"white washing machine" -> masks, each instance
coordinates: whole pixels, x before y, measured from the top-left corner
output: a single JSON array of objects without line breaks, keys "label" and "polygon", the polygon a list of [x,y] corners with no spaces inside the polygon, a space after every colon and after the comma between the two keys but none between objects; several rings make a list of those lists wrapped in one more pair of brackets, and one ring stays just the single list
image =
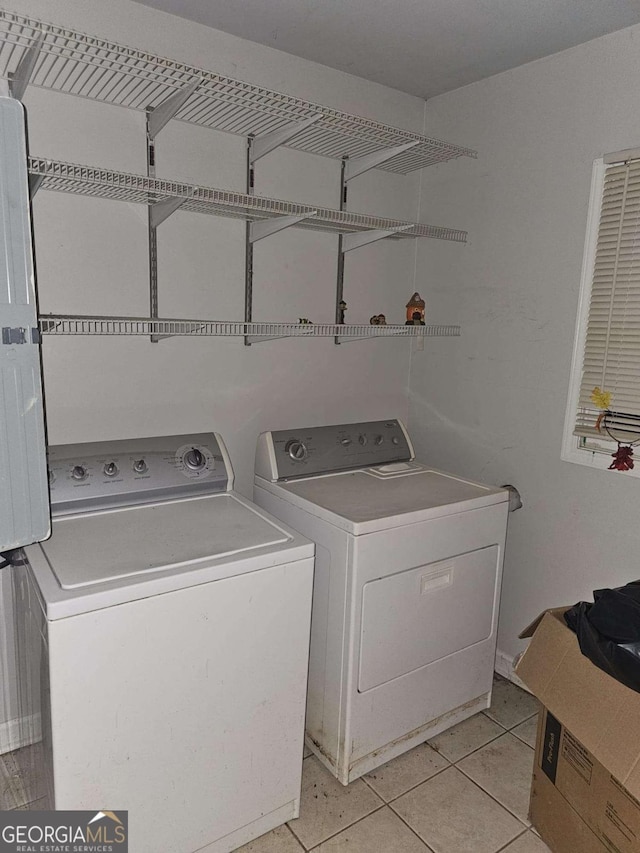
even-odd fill
[{"label": "white washing machine", "polygon": [[46,783],[31,795],[44,797],[34,808],[128,810],[130,849],[136,853],[226,853],[298,815],[300,792],[313,567],[313,544],[232,491],[233,472],[222,441],[214,434],[193,435],[51,447],[49,457],[53,519],[51,539],[25,549],[26,563],[15,569],[22,717],[32,746],[18,753],[27,759],[26,779]]},{"label": "white washing machine", "polygon": [[265,432],[258,438],[254,498],[257,503],[317,543],[306,725],[307,745],[344,785],[490,705],[501,578],[509,493],[417,464],[407,431],[398,420]]}]

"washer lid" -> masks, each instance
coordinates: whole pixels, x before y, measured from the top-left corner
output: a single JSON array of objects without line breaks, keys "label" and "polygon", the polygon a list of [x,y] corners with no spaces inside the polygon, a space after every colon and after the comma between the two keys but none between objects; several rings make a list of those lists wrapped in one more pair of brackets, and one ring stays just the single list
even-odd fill
[{"label": "washer lid", "polygon": [[324,476],[278,484],[278,488],[314,505],[317,509],[306,507],[308,511],[320,516],[357,535],[425,519],[438,517],[507,501],[509,495],[506,490],[477,483],[415,463],[404,463],[377,468]]},{"label": "washer lid", "polygon": [[137,576],[174,569],[178,571],[192,568],[200,563],[238,556],[291,541],[291,536],[267,519],[260,512],[227,493],[205,497],[63,517],[54,520],[52,537],[40,546],[51,569],[61,587],[68,590],[90,587],[110,581],[131,579]]}]

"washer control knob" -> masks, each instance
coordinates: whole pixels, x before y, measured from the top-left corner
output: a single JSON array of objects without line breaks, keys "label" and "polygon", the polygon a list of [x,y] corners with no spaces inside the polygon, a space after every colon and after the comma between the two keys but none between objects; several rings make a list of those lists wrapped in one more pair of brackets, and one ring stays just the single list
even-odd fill
[{"label": "washer control knob", "polygon": [[293,461],[304,461],[308,455],[308,451],[304,443],[296,439],[292,439],[286,443],[285,450]]},{"label": "washer control knob", "polygon": [[382,445],[384,441],[384,437],[381,435],[377,435],[374,440],[375,445],[378,446]]},{"label": "washer control knob", "polygon": [[352,441],[351,437],[346,437],[340,440],[342,441],[340,442],[342,446],[347,447],[351,445]]},{"label": "washer control knob", "polygon": [[119,472],[118,468],[115,462],[111,461],[113,462],[106,463],[103,470],[105,475],[106,476],[111,478],[116,476]]},{"label": "washer control knob", "polygon": [[136,474],[142,474],[147,473],[148,467],[144,459],[139,459],[133,463],[133,469]]},{"label": "washer control knob", "polygon": [[366,435],[364,434],[360,434],[358,438],[359,443],[363,446],[366,445],[368,440]]},{"label": "washer control knob", "polygon": [[72,478],[78,481],[86,480],[88,473],[85,467],[81,465],[78,465],[73,467],[71,474]]},{"label": "washer control knob", "polygon": [[206,459],[203,453],[198,448],[193,448],[184,453],[183,460],[186,467],[193,471],[202,471],[206,466]]},{"label": "washer control knob", "polygon": [[393,445],[397,445],[399,444],[399,440],[397,436],[393,436],[391,440]]}]

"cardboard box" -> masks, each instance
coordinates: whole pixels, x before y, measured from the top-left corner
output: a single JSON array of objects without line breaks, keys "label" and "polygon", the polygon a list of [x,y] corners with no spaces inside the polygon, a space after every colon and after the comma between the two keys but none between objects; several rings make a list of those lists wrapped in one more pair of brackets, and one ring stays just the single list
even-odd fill
[{"label": "cardboard box", "polygon": [[596,667],[581,653],[576,636],[564,623],[564,607],[545,612],[522,633],[521,637],[532,637],[529,647],[517,664],[516,673],[543,705],[538,728],[531,796],[530,817],[534,826],[554,853],[640,853],[640,694],[626,687]]}]

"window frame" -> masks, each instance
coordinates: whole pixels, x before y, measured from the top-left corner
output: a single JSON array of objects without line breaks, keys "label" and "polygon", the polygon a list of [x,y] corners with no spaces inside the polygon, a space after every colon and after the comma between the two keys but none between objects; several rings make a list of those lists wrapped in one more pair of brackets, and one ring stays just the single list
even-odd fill
[{"label": "window frame", "polygon": [[[575,328],[571,370],[564,425],[561,455],[561,460],[604,470],[608,470],[611,463],[611,456],[618,444],[604,435],[601,439],[586,439],[574,434],[579,398],[591,297],[592,284],[596,255],[602,201],[606,169],[614,162],[624,159],[624,151],[617,155],[609,155],[596,159],[593,164],[587,223],[582,265],[578,309]],[[640,461],[639,467],[623,473],[631,477],[640,477]]]}]

